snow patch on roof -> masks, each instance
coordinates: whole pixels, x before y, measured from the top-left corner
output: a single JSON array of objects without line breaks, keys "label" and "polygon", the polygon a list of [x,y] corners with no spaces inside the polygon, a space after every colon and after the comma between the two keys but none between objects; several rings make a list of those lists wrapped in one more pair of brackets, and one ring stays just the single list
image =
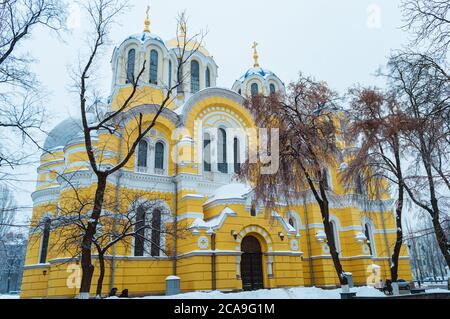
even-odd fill
[{"label": "snow patch on roof", "polygon": [[245,198],[252,190],[250,186],[245,184],[239,183],[232,183],[221,187],[216,190],[208,200],[205,204],[206,205],[215,201],[221,200],[232,199],[245,199]]},{"label": "snow patch on roof", "polygon": [[195,219],[193,223],[191,224],[190,229],[216,229],[221,227],[227,217],[232,216],[237,216],[236,212],[235,212],[227,206],[219,215],[207,221],[204,220],[199,218]]}]

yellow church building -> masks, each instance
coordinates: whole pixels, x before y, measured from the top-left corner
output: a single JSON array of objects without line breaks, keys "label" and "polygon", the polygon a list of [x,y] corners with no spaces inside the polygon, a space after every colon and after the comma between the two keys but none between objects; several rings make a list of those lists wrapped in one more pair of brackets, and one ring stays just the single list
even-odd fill
[{"label": "yellow church building", "polygon": [[[190,56],[183,70],[186,79],[178,89],[172,103],[161,114],[154,128],[139,145],[135,155],[125,167],[108,179],[108,191],[117,195],[117,207],[123,206],[132,194],[148,194],[154,204],[155,228],[148,235],[161,246],[175,244],[162,230],[175,220],[186,227],[186,233],[176,241],[176,259],[156,244],[144,249],[133,240],[127,245],[119,243],[107,253],[106,276],[104,282],[104,293],[115,287],[128,290],[132,296],[165,294],[167,277],[174,275],[180,278],[181,292],[218,290],[235,291],[301,286],[336,287],[339,283],[330,255],[319,208],[311,193],[276,212],[267,212],[263,206],[254,203],[252,189],[235,177],[249,141],[238,133],[254,127],[254,120],[243,104],[246,96],[286,91],[284,83],[274,72],[259,66],[255,42],[253,47],[254,65],[235,81],[231,89],[217,87],[218,67],[212,55],[202,46]],[[93,192],[95,181],[86,156],[83,136],[79,120],[69,118],[57,125],[47,137],[44,148],[52,152],[41,155],[36,191],[32,194],[34,222],[45,221],[43,230],[30,233],[21,293],[21,298],[50,298],[75,297],[79,292],[77,285],[77,263],[69,253],[55,247],[60,235],[52,231],[52,220],[69,201],[65,199],[77,189],[85,193]],[[339,176],[341,168],[329,166],[328,177],[332,228],[344,271],[352,273],[354,285],[366,285],[380,279],[390,278],[389,263],[396,236],[393,202],[387,195],[383,200],[370,199],[362,189],[347,190],[340,183]],[[140,84],[141,96],[126,112],[140,112],[151,119],[167,88],[176,78],[176,49],[180,39],[165,41],[150,31],[148,18],[144,32],[130,36],[114,49],[111,61],[112,71],[112,90],[105,111],[116,110],[121,100],[131,90],[130,77],[145,60],[148,64]],[[122,141],[100,130],[94,140],[97,146],[102,148],[102,165],[113,165],[121,155]],[[189,149],[203,160],[197,161],[186,159],[175,161],[171,155],[175,148]],[[400,256],[399,278],[410,279],[409,257],[404,247]],[[94,254],[95,272],[90,293],[95,293],[98,264]],[[194,143],[189,136],[200,136],[203,143]],[[185,137],[174,137],[174,131],[186,132]]]}]

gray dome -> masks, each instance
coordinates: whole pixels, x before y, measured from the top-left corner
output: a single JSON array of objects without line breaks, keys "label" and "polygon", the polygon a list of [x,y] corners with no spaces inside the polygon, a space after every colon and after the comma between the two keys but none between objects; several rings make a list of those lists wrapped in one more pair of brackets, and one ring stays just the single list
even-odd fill
[{"label": "gray dome", "polygon": [[65,146],[72,140],[81,134],[82,132],[81,124],[79,119],[68,118],[60,123],[56,127],[51,130],[46,139],[44,145],[44,150],[52,150],[56,148]]}]

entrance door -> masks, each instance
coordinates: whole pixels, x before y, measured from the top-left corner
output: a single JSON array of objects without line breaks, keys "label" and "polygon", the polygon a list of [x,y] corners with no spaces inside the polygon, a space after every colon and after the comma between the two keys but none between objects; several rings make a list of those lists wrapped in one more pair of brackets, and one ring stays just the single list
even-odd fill
[{"label": "entrance door", "polygon": [[255,237],[251,236],[246,236],[243,240],[241,244],[241,249],[243,253],[241,259],[241,276],[244,290],[251,290],[264,289],[263,278],[262,258],[262,254],[261,247],[259,241]]}]

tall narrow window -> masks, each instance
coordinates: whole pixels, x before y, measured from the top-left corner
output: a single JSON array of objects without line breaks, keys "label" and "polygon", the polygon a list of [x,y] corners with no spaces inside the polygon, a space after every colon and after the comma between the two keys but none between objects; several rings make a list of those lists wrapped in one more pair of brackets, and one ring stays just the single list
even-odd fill
[{"label": "tall narrow window", "polygon": [[191,60],[191,92],[194,93],[198,92],[200,87],[199,67],[199,63],[197,61],[193,60],[192,62]]},{"label": "tall narrow window", "polygon": [[157,209],[153,211],[152,216],[152,221],[151,242],[151,256],[158,256],[160,255],[161,235],[161,211]]},{"label": "tall narrow window", "polygon": [[258,84],[254,83],[251,86],[251,95],[254,97],[258,95],[259,93],[259,88]]},{"label": "tall narrow window", "polygon": [[372,236],[371,235],[370,228],[368,224],[365,224],[365,235],[367,239],[367,244],[369,248],[370,255],[374,256],[373,255],[373,244],[371,240]]},{"label": "tall narrow window", "polygon": [[183,71],[182,69],[183,67],[181,59],[178,60],[177,75],[177,93],[183,93]]},{"label": "tall narrow window", "polygon": [[210,135],[206,133],[204,136],[203,144],[203,148],[204,166],[204,171],[209,172],[211,172],[211,142]]},{"label": "tall narrow window", "polygon": [[145,231],[145,218],[146,212],[144,207],[140,206],[137,209],[136,215],[135,232],[134,239],[135,237],[134,250],[134,256],[144,256]]},{"label": "tall narrow window", "polygon": [[157,85],[158,83],[158,52],[155,50],[151,50],[150,57],[150,83],[153,84]]},{"label": "tall narrow window", "polygon": [[173,61],[169,60],[169,69],[168,84],[169,89],[172,88],[172,62]]},{"label": "tall narrow window", "polygon": [[209,67],[207,67],[205,73],[205,84],[206,88],[209,88],[211,85],[211,76]]},{"label": "tall narrow window", "polygon": [[218,164],[218,168],[219,172],[224,173],[228,173],[227,158],[227,140],[226,131],[222,128],[221,127],[218,131],[218,160],[219,158]]},{"label": "tall narrow window", "polygon": [[276,88],[274,84],[270,84],[269,89],[270,87],[270,94],[275,94],[276,92]]},{"label": "tall narrow window", "polygon": [[148,145],[147,141],[143,140],[142,139],[139,143],[138,150],[138,167],[145,168],[143,167],[147,167],[147,159]]},{"label": "tall narrow window", "polygon": [[251,209],[251,215],[252,217],[256,217],[257,214],[256,209],[256,203],[254,202],[252,202]]},{"label": "tall narrow window", "polygon": [[164,168],[164,144],[160,142],[157,142],[155,146],[155,169],[158,169],[163,170]]},{"label": "tall narrow window", "polygon": [[240,173],[240,169],[241,165],[240,160],[240,143],[238,138],[234,138],[234,146],[233,144],[234,150],[234,171],[236,174]]},{"label": "tall narrow window", "polygon": [[51,226],[51,220],[50,218],[46,218],[44,222],[41,243],[40,255],[39,259],[39,263],[44,264],[46,263],[47,259],[48,247],[50,234]]},{"label": "tall narrow window", "polygon": [[135,49],[132,49],[128,51],[127,63],[126,76],[126,83],[133,83],[134,81],[135,61],[135,56],[136,52]]}]

